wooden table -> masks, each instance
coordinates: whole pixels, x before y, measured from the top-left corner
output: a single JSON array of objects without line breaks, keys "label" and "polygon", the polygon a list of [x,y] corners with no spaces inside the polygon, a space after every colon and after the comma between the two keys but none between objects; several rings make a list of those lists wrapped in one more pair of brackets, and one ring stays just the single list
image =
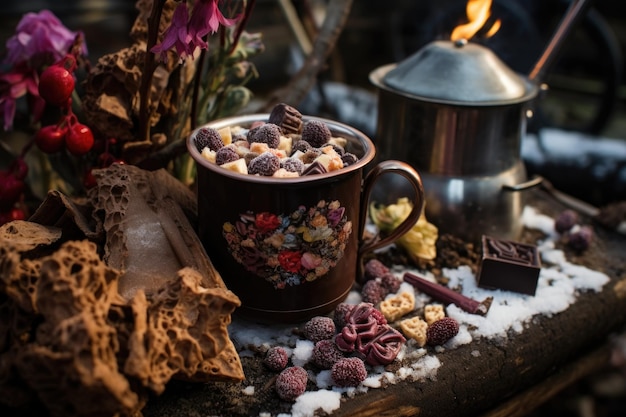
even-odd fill
[{"label": "wooden table", "polygon": [[[530,327],[509,340],[505,345],[486,339],[476,340],[469,344],[437,354],[443,365],[437,370],[436,381],[402,382],[384,388],[374,389],[349,399],[343,396],[341,407],[332,416],[418,416],[449,417],[485,415],[491,417],[524,415],[576,380],[607,364],[609,355],[608,339],[611,333],[623,330],[626,322],[626,236],[596,226],[597,239],[585,255],[572,261],[593,268],[602,265],[602,271],[611,278],[600,292],[583,293],[568,309],[551,317],[538,316]],[[145,417],[204,415],[237,416],[258,416],[262,410],[273,415],[290,412],[290,404],[276,402],[270,374],[265,381],[247,381],[234,389],[226,384],[197,384],[175,383],[161,396],[150,401],[144,410]],[[564,208],[539,189],[530,193],[530,204],[546,214],[554,216]],[[241,388],[251,384],[258,387],[254,396],[241,395]],[[244,366],[260,366],[244,359]],[[472,352],[477,350],[481,353],[477,358]]]}]

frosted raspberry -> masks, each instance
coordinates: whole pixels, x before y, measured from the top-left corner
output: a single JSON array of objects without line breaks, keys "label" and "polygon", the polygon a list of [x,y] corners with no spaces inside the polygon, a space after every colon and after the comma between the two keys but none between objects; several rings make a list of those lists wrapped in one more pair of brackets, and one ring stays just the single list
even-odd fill
[{"label": "frosted raspberry", "polygon": [[275,149],[279,146],[281,133],[280,127],[274,124],[270,123],[266,123],[252,130],[251,131],[248,136],[248,141],[251,143],[255,142],[260,143],[265,143],[271,148]]},{"label": "frosted raspberry", "polygon": [[593,229],[589,226],[581,226],[578,230],[570,234],[568,238],[567,244],[573,249],[577,251],[582,251],[587,250],[593,238]]},{"label": "frosted raspberry", "polygon": [[263,176],[272,176],[280,167],[280,159],[274,154],[270,152],[264,152],[253,159],[249,162],[248,169],[248,173],[253,175],[256,174]]},{"label": "frosted raspberry", "polygon": [[347,152],[341,155],[341,159],[345,167],[355,164],[358,161],[358,157],[351,153]]},{"label": "frosted raspberry", "polygon": [[288,158],[281,162],[281,167],[290,172],[295,172],[301,175],[304,169],[304,164],[300,159],[296,158]]},{"label": "frosted raspberry", "polygon": [[333,365],[331,371],[331,377],[335,385],[341,387],[358,386],[367,376],[367,371],[364,363],[361,359],[354,357],[342,358]]},{"label": "frosted raspberry", "polygon": [[312,354],[312,358],[315,365],[322,369],[331,369],[334,364],[341,359],[345,357],[342,351],[340,351],[332,339],[324,339],[326,340],[321,340],[315,343],[314,348]]},{"label": "frosted raspberry", "polygon": [[217,151],[224,146],[224,144],[220,134],[216,129],[208,127],[203,127],[196,133],[195,142],[196,147],[200,153],[206,147],[213,151]]},{"label": "frosted raspberry", "polygon": [[328,142],[332,136],[331,132],[326,123],[316,120],[311,120],[306,123],[303,128],[302,135],[302,140],[306,141],[314,147],[320,147]]},{"label": "frosted raspberry", "polygon": [[285,369],[278,375],[275,384],[276,391],[280,398],[286,401],[295,401],[296,398],[305,392],[308,380],[308,375],[305,369],[299,366],[293,366]]},{"label": "frosted raspberry", "polygon": [[364,280],[369,280],[380,277],[390,272],[390,269],[386,266],[379,260],[375,258],[371,258],[364,266]]},{"label": "frosted raspberry", "polygon": [[555,225],[554,223],[555,230],[559,233],[564,233],[570,230],[574,225],[578,223],[579,219],[578,213],[572,210],[564,210],[559,214],[555,220]]},{"label": "frosted raspberry", "polygon": [[387,289],[388,293],[396,293],[399,289],[401,285],[401,280],[396,277],[395,275],[389,272],[381,276],[380,278],[382,286]]},{"label": "frosted raspberry", "polygon": [[331,338],[335,335],[336,329],[334,321],[330,317],[324,316],[316,316],[307,321],[304,326],[304,333],[306,338],[314,342],[318,342],[318,341]]},{"label": "frosted raspberry", "polygon": [[292,153],[298,151],[305,153],[309,150],[313,148],[312,147],[307,141],[302,140],[298,140],[297,142],[296,140],[292,146]]},{"label": "frosted raspberry", "polygon": [[366,282],[363,286],[361,290],[362,301],[368,303],[375,305],[382,301],[386,296],[388,292],[386,288],[382,286],[381,282],[377,279],[373,279]]},{"label": "frosted raspberry", "polygon": [[333,315],[333,321],[334,319],[336,329],[342,329],[347,323],[347,314],[354,308],[353,304],[344,303],[340,303],[335,309]]},{"label": "frosted raspberry", "polygon": [[230,146],[224,146],[217,151],[215,156],[217,165],[222,165],[226,163],[235,161],[241,158],[234,148]]},{"label": "frosted raspberry", "polygon": [[288,360],[288,355],[286,351],[283,347],[278,346],[274,346],[268,350],[264,359],[264,363],[270,370],[275,371],[282,371],[287,366]]},{"label": "frosted raspberry", "polygon": [[429,325],[427,329],[427,344],[434,346],[442,345],[457,334],[459,330],[459,324],[453,317],[445,317],[438,320]]}]

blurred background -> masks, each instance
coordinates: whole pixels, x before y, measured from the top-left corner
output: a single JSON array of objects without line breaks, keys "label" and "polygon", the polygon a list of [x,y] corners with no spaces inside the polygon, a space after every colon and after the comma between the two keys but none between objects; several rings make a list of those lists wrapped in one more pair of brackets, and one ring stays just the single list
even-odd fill
[{"label": "blurred background", "polygon": [[[549,89],[536,101],[534,115],[528,122],[528,137],[534,146],[523,146],[522,154],[530,175],[537,173],[549,179],[555,187],[597,206],[626,200],[626,93],[624,59],[626,44],[626,12],[621,1],[596,0],[569,35],[544,80]],[[436,39],[447,39],[452,29],[465,19],[465,0],[354,0],[350,16],[325,71],[320,74],[317,84],[302,103],[292,103],[304,113],[329,116],[356,126],[371,136],[375,136],[377,103],[376,90],[369,81],[369,72],[382,65],[401,61]],[[266,51],[254,60],[261,76],[249,85],[255,95],[255,102],[261,103],[266,95],[285,83],[303,62],[303,42],[294,35],[297,29],[318,25],[325,13],[326,0],[258,0],[248,31],[262,31]],[[22,0],[3,3],[0,15],[0,39],[8,39],[24,12],[51,9],[71,30],[81,30],[85,33],[92,61],[104,54],[114,52],[128,45],[128,32],[136,15],[135,0]],[[569,4],[569,0],[494,0],[491,13],[503,22],[497,34],[485,42],[505,63],[522,75],[528,74],[557,28]],[[623,374],[614,368],[606,368],[574,385],[536,412],[536,416],[545,415],[595,417],[623,415],[626,405],[626,384]]]}]

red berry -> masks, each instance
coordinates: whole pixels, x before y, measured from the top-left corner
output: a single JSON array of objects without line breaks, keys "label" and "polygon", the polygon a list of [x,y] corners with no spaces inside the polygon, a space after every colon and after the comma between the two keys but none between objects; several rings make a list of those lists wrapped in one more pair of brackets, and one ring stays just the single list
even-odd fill
[{"label": "red berry", "polygon": [[43,126],[35,135],[35,142],[42,151],[49,154],[58,152],[62,150],[65,142],[66,130],[60,128],[56,125]]},{"label": "red berry", "polygon": [[427,329],[427,344],[434,346],[442,345],[450,339],[458,334],[459,330],[459,323],[453,318],[449,317],[445,317],[430,324]]},{"label": "red berry", "polygon": [[75,81],[72,73],[62,66],[56,64],[49,67],[42,72],[39,82],[39,94],[47,103],[58,106],[62,106],[66,104],[70,98],[75,86]]},{"label": "red berry", "polygon": [[83,155],[90,151],[94,144],[94,138],[91,129],[87,126],[77,122],[76,124],[72,125],[67,133],[66,140],[66,144],[68,151],[74,155],[79,156]]},{"label": "red berry", "polygon": [[24,210],[16,207],[6,212],[0,212],[0,225],[13,221],[18,220],[26,220],[26,214]]}]

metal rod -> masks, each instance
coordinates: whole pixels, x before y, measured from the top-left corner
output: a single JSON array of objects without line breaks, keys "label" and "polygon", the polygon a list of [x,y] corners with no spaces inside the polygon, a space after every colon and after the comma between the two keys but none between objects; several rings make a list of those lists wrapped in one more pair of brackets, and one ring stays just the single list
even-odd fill
[{"label": "metal rod", "polygon": [[584,13],[582,13],[587,7],[588,0],[573,0],[570,5],[564,17],[561,21],[556,31],[529,75],[530,81],[541,82],[545,72],[554,59],[563,42],[578,19]]}]

